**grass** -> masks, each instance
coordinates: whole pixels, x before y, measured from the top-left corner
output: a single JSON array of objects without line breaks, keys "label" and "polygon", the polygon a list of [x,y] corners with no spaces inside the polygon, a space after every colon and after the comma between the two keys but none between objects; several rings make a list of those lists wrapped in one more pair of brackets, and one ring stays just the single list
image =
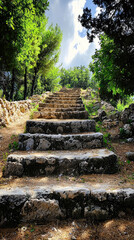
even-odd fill
[{"label": "grass", "polygon": [[8,153],[6,152],[7,153],[3,153],[3,160],[6,162],[7,161]]},{"label": "grass", "polygon": [[33,116],[34,112],[38,111],[39,104],[35,105],[37,106],[34,105],[34,108],[31,109],[30,115],[30,119],[33,119]]},{"label": "grass", "polygon": [[118,100],[117,105],[116,107],[117,111],[121,112],[122,111],[126,108],[128,108],[130,104],[134,103],[134,98],[132,97],[128,97],[125,104],[124,101]]},{"label": "grass", "polygon": [[19,145],[17,141],[13,141],[13,142],[8,145],[10,146],[8,146],[10,151],[13,150],[18,150],[19,149]]},{"label": "grass", "polygon": [[3,92],[3,90],[0,90],[0,98],[2,98]]}]

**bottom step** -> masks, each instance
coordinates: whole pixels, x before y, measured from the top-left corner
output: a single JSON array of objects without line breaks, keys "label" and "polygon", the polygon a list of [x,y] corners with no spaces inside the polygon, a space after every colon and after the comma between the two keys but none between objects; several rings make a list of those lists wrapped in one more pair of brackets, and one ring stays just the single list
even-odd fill
[{"label": "bottom step", "polygon": [[35,223],[43,223],[50,220],[59,219],[64,219],[71,218],[75,219],[80,218],[85,218],[100,221],[123,215],[126,213],[130,213],[134,216],[134,189],[130,188],[126,189],[113,189],[109,188],[102,184],[98,184],[98,188],[93,188],[87,184],[73,184],[76,186],[71,186],[58,185],[51,185],[36,186],[35,179],[33,179],[33,186],[23,187],[24,183],[21,188],[11,188],[11,184],[9,190],[5,188],[6,189],[0,189],[0,226],[5,226],[10,225],[10,227],[21,222],[28,223],[32,222]]},{"label": "bottom step", "polygon": [[34,152],[29,152],[27,155],[27,152],[19,152],[16,154],[12,154],[8,156],[7,163],[4,172],[4,177],[15,176],[23,177],[23,175],[28,176],[36,176],[57,175],[61,174],[66,175],[76,175],[96,173],[105,173],[109,174],[118,172],[117,156],[112,152],[106,149],[93,149],[91,150],[66,151],[56,151]]}]

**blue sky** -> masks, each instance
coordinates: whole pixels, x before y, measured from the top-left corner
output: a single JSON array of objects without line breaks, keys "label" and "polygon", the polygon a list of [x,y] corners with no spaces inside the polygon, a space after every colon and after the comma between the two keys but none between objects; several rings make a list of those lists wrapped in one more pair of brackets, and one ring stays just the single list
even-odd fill
[{"label": "blue sky", "polygon": [[98,38],[95,39],[94,43],[90,44],[87,39],[86,32],[86,31],[81,25],[78,21],[78,17],[79,13],[81,15],[83,11],[83,8],[86,7],[91,8],[92,10],[93,15],[96,15],[99,11],[100,9],[92,3],[92,0],[49,0],[50,3],[49,8],[49,12],[48,10],[47,15],[49,18],[49,25],[51,24],[55,25],[57,23],[61,29],[63,33],[63,38],[61,46],[61,52],[60,56],[59,63],[58,65],[62,64],[62,66],[66,68],[83,65],[88,66],[89,62],[91,62],[91,56],[94,54],[96,47],[98,50],[99,46]]}]

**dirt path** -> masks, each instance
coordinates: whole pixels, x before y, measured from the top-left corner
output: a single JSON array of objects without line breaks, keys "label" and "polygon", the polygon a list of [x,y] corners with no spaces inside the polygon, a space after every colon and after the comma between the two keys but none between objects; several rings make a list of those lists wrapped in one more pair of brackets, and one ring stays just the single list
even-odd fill
[{"label": "dirt path", "polygon": [[117,219],[109,220],[102,223],[96,224],[91,223],[87,220],[78,220],[59,221],[51,222],[51,224],[39,225],[40,226],[34,225],[29,224],[27,225],[21,225],[16,228],[8,229],[1,229],[0,234],[0,239],[7,240],[49,240],[47,239],[56,240],[134,240],[134,223],[133,219],[129,219],[125,218],[127,219],[121,219],[123,220]]},{"label": "dirt path", "polygon": [[0,178],[2,174],[2,170],[4,166],[8,155],[11,153],[9,148],[9,144],[13,143],[18,141],[18,134],[23,133],[24,131],[25,126],[26,122],[29,118],[30,113],[27,113],[22,116],[24,117],[19,117],[19,119],[15,122],[12,123],[6,127],[2,128],[0,128],[0,136],[1,134],[2,138],[0,138]]}]

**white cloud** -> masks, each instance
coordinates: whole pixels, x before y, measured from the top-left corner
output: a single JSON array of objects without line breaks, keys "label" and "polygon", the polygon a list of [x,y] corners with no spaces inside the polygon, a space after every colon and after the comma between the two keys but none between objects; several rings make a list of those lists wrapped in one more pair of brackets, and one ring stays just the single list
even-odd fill
[{"label": "white cloud", "polygon": [[95,17],[97,17],[101,12],[102,8],[98,7],[96,7]]},{"label": "white cloud", "polygon": [[[90,44],[88,40],[87,39],[85,27],[84,29],[79,21],[78,23],[78,15],[82,15],[84,6],[87,1],[90,1],[88,0],[49,0],[50,5],[49,7],[49,11],[47,11],[47,15],[49,18],[49,26],[52,22],[55,26],[56,22],[60,27],[63,32],[63,38],[61,46],[61,52],[59,61],[58,65],[62,64],[63,62],[63,67],[67,68],[77,66],[83,65],[88,66],[89,62],[91,61],[91,57],[94,53],[96,47],[98,49],[99,45],[97,39],[95,39],[95,43]],[[94,9],[96,8],[95,6]]]},{"label": "white cloud", "polygon": [[88,39],[87,41],[87,36],[82,37],[78,34],[81,33],[82,33],[83,29],[84,29],[81,24],[78,20],[78,15],[82,15],[84,6],[86,2],[86,0],[73,0],[73,1],[68,3],[69,11],[70,9],[72,17],[72,21],[74,28],[74,32],[72,38],[70,40],[68,49],[68,53],[66,57],[65,58],[65,62],[68,66],[71,63],[78,53],[79,54],[85,54],[87,50],[88,50],[90,45]]}]

